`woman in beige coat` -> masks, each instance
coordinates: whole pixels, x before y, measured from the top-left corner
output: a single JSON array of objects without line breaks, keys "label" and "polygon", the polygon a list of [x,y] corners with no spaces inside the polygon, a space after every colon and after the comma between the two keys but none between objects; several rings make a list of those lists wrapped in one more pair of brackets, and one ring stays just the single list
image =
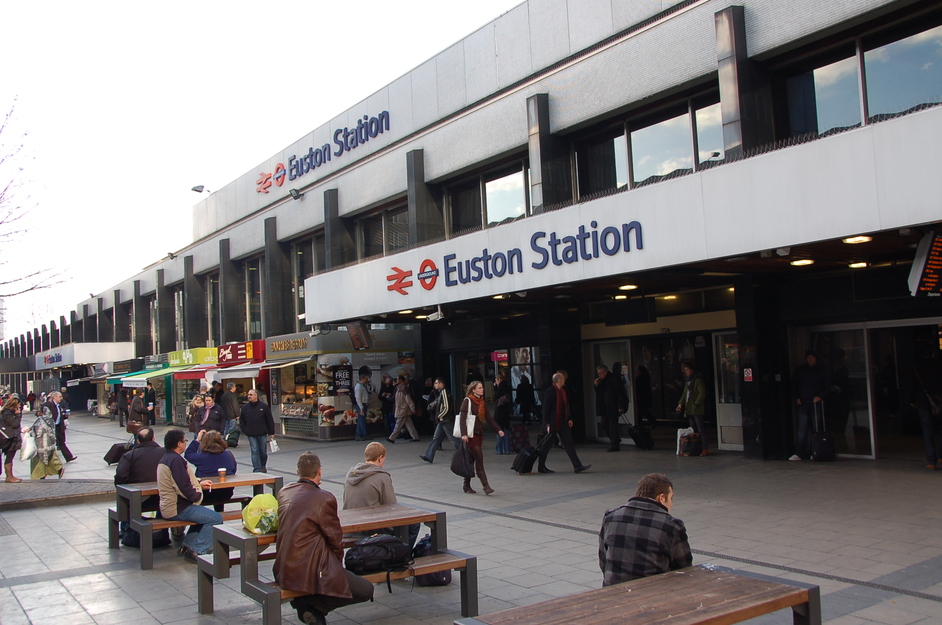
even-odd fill
[{"label": "woman in beige coat", "polygon": [[412,421],[412,417],[416,412],[416,408],[413,400],[411,396],[408,382],[404,375],[400,375],[397,380],[397,389],[395,395],[395,408],[394,413],[396,420],[396,425],[391,435],[386,440],[391,443],[395,443],[396,439],[404,426],[406,427],[411,437],[413,442],[420,440],[418,433]]}]

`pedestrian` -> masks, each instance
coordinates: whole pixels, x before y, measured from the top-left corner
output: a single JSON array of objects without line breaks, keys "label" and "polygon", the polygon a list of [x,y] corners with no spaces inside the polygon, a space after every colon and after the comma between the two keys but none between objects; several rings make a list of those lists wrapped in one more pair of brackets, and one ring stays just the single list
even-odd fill
[{"label": "pedestrian", "polygon": [[708,456],[708,440],[704,422],[706,391],[706,384],[703,374],[697,371],[693,363],[685,362],[683,366],[684,384],[676,411],[686,416],[691,427],[695,428],[700,435],[702,450],[700,456]]},{"label": "pedestrian", "polygon": [[352,398],[354,409],[357,415],[357,420],[355,432],[355,441],[363,441],[367,440],[367,425],[366,412],[368,408],[369,400],[368,386],[369,382],[369,374],[361,373],[358,382],[355,386]]},{"label": "pedestrian", "polygon": [[164,519],[193,522],[177,554],[196,564],[198,555],[209,553],[212,548],[213,526],[223,524],[223,518],[219,513],[202,506],[203,490],[212,491],[213,483],[209,480],[197,480],[193,470],[183,457],[186,447],[186,433],[177,429],[171,429],[165,434],[164,445],[165,452],[157,467],[157,482],[160,499],[160,512]]},{"label": "pedestrian", "polygon": [[435,431],[431,442],[424,455],[420,455],[421,459],[428,463],[432,463],[439,447],[448,436],[457,451],[461,440],[454,436],[454,417],[443,377],[437,377],[433,385],[433,389],[428,402],[428,410],[431,418],[435,424]]},{"label": "pedestrian", "polygon": [[[494,391],[495,409],[494,419],[502,430],[509,432],[512,406],[512,391],[505,371],[498,371],[494,381],[495,387]],[[501,455],[510,454],[510,436],[497,437],[496,450],[496,454]]]},{"label": "pedestrian", "polygon": [[157,407],[156,390],[155,390],[152,382],[148,379],[144,397],[144,404],[147,412],[148,420],[148,424],[152,426],[156,426],[156,419],[158,410]]},{"label": "pedestrian", "polygon": [[31,390],[27,396],[27,400],[30,412],[36,409],[34,403],[36,399],[36,394]]},{"label": "pedestrian", "polygon": [[564,373],[556,372],[552,378],[552,384],[545,393],[542,399],[542,430],[545,438],[539,445],[539,456],[538,473],[555,473],[546,467],[546,459],[554,441],[558,435],[563,447],[572,463],[575,473],[581,473],[589,469],[592,465],[583,465],[575,450],[571,432],[573,422],[570,417],[569,403],[567,394],[564,387],[566,380]]},{"label": "pedestrian", "polygon": [[63,396],[60,391],[54,391],[48,395],[48,399],[43,405],[43,409],[48,409],[55,425],[56,447],[61,450],[67,463],[78,459],[69,449],[66,444],[66,432],[68,425],[68,416],[69,412],[68,407],[62,404]]},{"label": "pedestrian", "polygon": [[396,390],[392,378],[388,375],[384,375],[382,379],[382,384],[379,393],[379,398],[381,402],[381,409],[383,417],[385,431],[387,437],[391,434],[395,426],[395,417],[394,413],[395,407],[395,394]]},{"label": "pedestrian", "polygon": [[625,504],[604,514],[599,536],[599,566],[603,574],[603,587],[668,572],[691,566],[693,560],[684,523],[670,515],[673,505],[674,492],[671,481],[664,474],[647,474],[639,480],[636,495]]},{"label": "pedestrian", "polygon": [[610,445],[606,451],[615,452],[620,451],[621,438],[619,431],[619,422],[621,403],[621,394],[619,390],[621,383],[620,376],[611,375],[606,365],[601,364],[596,367],[598,376],[594,383],[596,395],[596,415],[601,418],[610,440]]},{"label": "pedestrian", "polygon": [[148,425],[149,414],[144,403],[144,389],[134,389],[128,417],[128,422],[138,422],[144,425]]},{"label": "pedestrian", "polygon": [[204,399],[204,405],[200,413],[200,420],[198,430],[214,430],[221,433],[225,430],[226,424],[226,418],[220,406],[215,403],[215,398],[211,395],[207,395]]},{"label": "pedestrian", "polygon": [[656,427],[656,417],[653,412],[653,396],[651,388],[651,379],[647,368],[643,365],[639,365],[635,382],[635,398],[637,403],[638,417],[639,423],[647,417],[649,425],[652,430]]},{"label": "pedestrian", "polygon": [[515,390],[516,396],[516,402],[519,406],[519,410],[525,426],[528,425],[533,412],[533,396],[534,390],[529,378],[526,374],[520,374],[520,380]]},{"label": "pedestrian", "polygon": [[190,432],[196,434],[199,430],[201,412],[204,405],[204,400],[202,395],[198,394],[192,398],[188,408],[188,428]]},{"label": "pedestrian", "polygon": [[416,412],[415,404],[412,398],[411,391],[407,378],[403,375],[398,375],[397,388],[395,396],[395,407],[394,412],[396,419],[396,424],[392,433],[386,440],[393,444],[404,426],[406,428],[413,441],[419,441],[420,439],[413,422],[412,417]]},{"label": "pedestrian", "polygon": [[22,406],[17,396],[13,395],[4,402],[0,411],[0,451],[3,455],[3,466],[6,476],[4,482],[9,483],[20,483],[22,479],[14,477],[13,460],[22,443],[21,437]]},{"label": "pedestrian", "polygon": [[[459,418],[461,438],[468,448],[474,461],[476,474],[481,482],[485,494],[489,495],[494,492],[488,482],[484,467],[484,458],[482,449],[483,439],[483,423],[487,422],[499,437],[504,437],[505,433],[493,418],[487,408],[487,404],[484,398],[484,388],[482,382],[475,380],[468,385],[466,398],[462,402]],[[475,493],[471,486],[471,478],[464,478],[463,492],[471,494]]]},{"label": "pedestrian", "polygon": [[225,432],[221,432],[228,441],[229,434],[234,430],[238,428],[238,420],[240,416],[241,410],[235,391],[237,387],[235,383],[231,382],[226,384],[226,389],[221,398],[219,403],[224,415],[226,419]]},{"label": "pedestrian", "polygon": [[51,401],[41,406],[36,420],[33,424],[29,435],[33,435],[37,451],[31,460],[31,479],[43,479],[51,475],[58,475],[60,479],[64,476],[65,468],[59,457],[57,445],[57,427],[54,416],[47,404]]},{"label": "pedestrian", "polygon": [[788,459],[792,461],[799,461],[810,457],[810,433],[814,428],[815,412],[820,408],[816,405],[821,403],[830,391],[831,384],[829,373],[823,364],[819,362],[817,354],[814,350],[808,349],[805,354],[806,362],[798,367],[795,372],[792,380],[793,394],[797,404],[797,418],[798,422],[795,453]]},{"label": "pedestrian", "polygon": [[268,405],[259,399],[258,391],[253,388],[248,391],[248,402],[242,406],[240,418],[240,428],[243,434],[248,438],[253,471],[259,473],[267,473],[267,465],[268,453],[267,446],[269,441],[274,439],[275,433],[273,416]]},{"label": "pedestrian", "polygon": [[128,415],[128,398],[127,391],[123,386],[117,391],[116,398],[116,407],[119,419],[119,427],[123,428],[126,426],[126,422]]}]

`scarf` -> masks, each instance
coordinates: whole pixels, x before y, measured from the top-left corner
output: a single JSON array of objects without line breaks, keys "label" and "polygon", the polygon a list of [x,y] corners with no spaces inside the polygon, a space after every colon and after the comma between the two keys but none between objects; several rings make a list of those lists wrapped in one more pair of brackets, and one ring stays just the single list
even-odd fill
[{"label": "scarf", "polygon": [[486,422],[488,414],[486,403],[483,398],[477,398],[473,393],[468,396],[472,404],[474,412],[480,422]]},{"label": "scarf", "polygon": [[34,437],[37,450],[37,457],[44,465],[48,465],[52,457],[56,452],[56,429],[55,422],[48,408],[43,408],[43,412],[39,415],[32,427],[32,432]]},{"label": "scarf", "polygon": [[565,390],[562,388],[556,387],[556,406],[555,425],[556,431],[559,431],[561,424],[561,418],[565,419],[567,410],[566,410],[568,399]]}]

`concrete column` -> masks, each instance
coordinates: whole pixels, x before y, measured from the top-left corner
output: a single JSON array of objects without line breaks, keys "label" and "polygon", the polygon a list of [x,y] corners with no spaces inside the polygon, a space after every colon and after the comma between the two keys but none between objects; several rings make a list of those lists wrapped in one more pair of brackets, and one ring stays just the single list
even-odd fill
[{"label": "concrete column", "polygon": [[294,308],[291,289],[292,263],[290,256],[290,245],[284,245],[278,242],[276,217],[271,217],[264,220],[265,261],[261,285],[262,293],[263,336],[268,337],[291,333],[294,329]]},{"label": "concrete column", "polygon": [[131,341],[130,319],[130,311],[127,305],[122,302],[120,289],[115,289],[114,294],[113,321],[114,331],[114,342],[127,342]]},{"label": "concrete column", "polygon": [[192,255],[184,256],[184,324],[185,328],[184,332],[188,347],[202,347],[207,345],[208,339],[208,325],[205,283],[194,274],[194,259]]},{"label": "concrete column", "polygon": [[530,168],[530,193],[534,213],[542,212],[543,206],[548,206],[572,199],[572,173],[569,148],[567,144],[551,134],[550,124],[548,94],[540,93],[527,97],[528,145]]},{"label": "concrete column", "polygon": [[78,313],[74,310],[70,312],[70,321],[72,342],[77,343],[85,342],[84,323],[84,309],[82,317],[79,317]]},{"label": "concrete column", "polygon": [[135,357],[139,358],[152,354],[152,346],[149,309],[148,300],[141,295],[141,284],[140,280],[135,280],[133,284],[133,333],[132,340],[135,345]]},{"label": "concrete column", "polygon": [[156,295],[158,320],[157,327],[158,336],[157,347],[157,353],[164,354],[177,349],[176,340],[176,327],[174,295],[173,289],[165,286],[164,268],[156,271],[157,282]]},{"label": "concrete column", "polygon": [[356,260],[356,244],[355,231],[352,221],[339,217],[339,199],[338,188],[324,190],[324,218],[325,230],[326,268],[329,269],[341,266]]},{"label": "concrete column", "polygon": [[41,329],[41,351],[45,351],[51,348],[50,338],[50,334],[46,324],[42,324]]},{"label": "concrete column", "polygon": [[224,344],[246,340],[245,286],[243,273],[240,267],[230,260],[230,239],[221,239],[219,243],[219,271],[220,311],[220,344]]},{"label": "concrete column", "polygon": [[715,14],[716,39],[723,133],[726,158],[740,157],[744,152],[774,141],[773,118],[769,80],[748,57],[747,52],[744,8],[740,6],[731,6]]},{"label": "concrete column", "polygon": [[60,330],[59,331],[60,338],[59,343],[61,345],[65,345],[72,342],[71,339],[71,326],[67,322],[64,316],[60,316],[59,325]]},{"label": "concrete column", "polygon": [[407,164],[407,187],[409,226],[409,245],[416,245],[445,236],[445,223],[441,197],[436,195],[430,187],[425,183],[424,162],[424,151],[420,149],[410,151],[406,154]]},{"label": "concrete column", "polygon": [[98,333],[99,341],[104,342],[114,342],[114,311],[116,304],[110,309],[104,309],[104,298],[97,298],[98,304],[98,310],[97,314],[98,324]]}]

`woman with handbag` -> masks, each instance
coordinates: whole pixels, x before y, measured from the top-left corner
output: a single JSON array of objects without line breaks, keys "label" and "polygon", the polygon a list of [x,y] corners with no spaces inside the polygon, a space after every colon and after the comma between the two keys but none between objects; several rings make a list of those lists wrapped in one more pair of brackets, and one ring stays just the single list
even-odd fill
[{"label": "woman with handbag", "polygon": [[[462,403],[458,423],[462,440],[466,444],[471,455],[474,460],[476,473],[482,484],[485,494],[489,495],[495,491],[490,487],[485,473],[482,447],[483,439],[483,425],[485,421],[502,439],[506,434],[490,414],[484,399],[484,390],[483,383],[479,381],[472,381],[467,388],[467,396]],[[476,493],[471,487],[471,477],[465,477],[463,488],[464,493]]]},{"label": "woman with handbag", "polygon": [[188,428],[191,433],[197,433],[200,429],[200,414],[204,405],[203,395],[198,394],[193,397],[188,408]]},{"label": "woman with handbag", "polygon": [[3,455],[3,464],[6,475],[4,482],[9,483],[18,483],[23,481],[13,475],[13,458],[21,446],[20,432],[22,412],[22,405],[17,397],[11,396],[4,403],[0,412],[0,449]]},{"label": "woman with handbag", "polygon": [[[509,431],[511,423],[512,393],[509,381],[507,379],[507,374],[503,371],[499,371],[495,378],[495,394],[494,396],[496,404],[494,419],[502,430]],[[496,447],[496,453],[499,455],[510,454],[510,436],[498,437]]]},{"label": "woman with handbag", "polygon": [[31,479],[44,479],[48,476],[57,475],[62,479],[65,469],[59,457],[56,440],[56,426],[55,421],[48,407],[43,406],[37,413],[37,418],[27,435],[32,437],[35,444],[35,453],[31,459]]}]

